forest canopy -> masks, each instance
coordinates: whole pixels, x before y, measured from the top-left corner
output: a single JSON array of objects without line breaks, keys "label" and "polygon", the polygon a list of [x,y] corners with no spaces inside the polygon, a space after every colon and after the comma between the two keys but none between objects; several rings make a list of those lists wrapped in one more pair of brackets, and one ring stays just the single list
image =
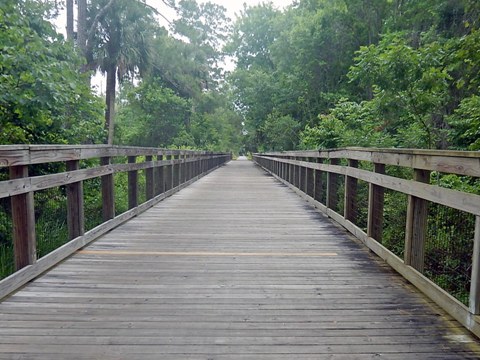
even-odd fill
[{"label": "forest canopy", "polygon": [[[282,11],[269,2],[244,8],[234,21],[228,18],[225,8],[214,3],[191,0],[163,1],[177,13],[174,19],[162,20],[163,14],[142,0],[18,0],[3,0],[0,6],[0,118],[1,144],[28,143],[92,144],[108,142],[112,144],[186,148],[236,152],[328,148],[355,146],[480,150],[480,2],[472,0],[298,0]],[[90,88],[90,79],[96,70],[105,74],[107,87],[104,97]],[[58,33],[52,23],[57,16],[67,16],[67,37]],[[234,60],[235,69],[225,72],[223,60],[227,55]]]}]

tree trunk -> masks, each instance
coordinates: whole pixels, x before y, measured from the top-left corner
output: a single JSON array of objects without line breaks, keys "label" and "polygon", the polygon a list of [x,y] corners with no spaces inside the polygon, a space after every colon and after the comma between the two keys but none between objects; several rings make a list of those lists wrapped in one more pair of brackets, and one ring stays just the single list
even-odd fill
[{"label": "tree trunk", "polygon": [[78,9],[77,32],[77,42],[82,54],[86,57],[87,35],[87,0],[78,0]]},{"label": "tree trunk", "polygon": [[67,20],[66,24],[67,40],[71,42],[74,42],[74,0],[67,0],[66,3],[66,12]]},{"label": "tree trunk", "polygon": [[106,101],[105,124],[106,128],[108,132],[107,145],[113,145],[114,127],[115,98],[116,96],[116,66],[109,66],[109,68],[107,71],[106,96]]}]

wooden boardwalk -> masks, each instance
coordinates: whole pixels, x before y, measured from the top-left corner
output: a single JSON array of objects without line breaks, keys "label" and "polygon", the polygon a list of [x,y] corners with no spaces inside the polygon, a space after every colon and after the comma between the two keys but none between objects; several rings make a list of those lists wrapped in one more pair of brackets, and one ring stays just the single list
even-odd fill
[{"label": "wooden boardwalk", "polygon": [[479,345],[467,332],[341,229],[319,214],[291,191],[247,161],[233,161],[108,234],[62,263],[0,304],[0,359],[272,359],[479,359]]}]

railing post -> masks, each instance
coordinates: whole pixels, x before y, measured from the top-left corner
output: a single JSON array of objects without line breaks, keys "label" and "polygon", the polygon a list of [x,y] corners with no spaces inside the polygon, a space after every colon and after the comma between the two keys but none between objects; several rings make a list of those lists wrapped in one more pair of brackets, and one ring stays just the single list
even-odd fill
[{"label": "railing post", "polygon": [[[311,168],[307,168],[307,181],[306,192],[310,197],[314,198],[315,194],[315,170]],[[308,163],[313,163],[315,162],[315,158],[307,158]]]},{"label": "railing post", "polygon": [[179,158],[180,162],[178,166],[178,176],[179,180],[178,181],[178,185],[182,184],[184,183],[185,173],[185,158],[184,151],[180,151]]},{"label": "railing post", "polygon": [[172,189],[172,183],[173,173],[172,169],[173,167],[171,163],[172,159],[172,155],[171,154],[167,154],[169,155],[166,155],[166,160],[170,162],[168,166],[167,164],[164,168],[165,188],[165,192]]},{"label": "railing post", "polygon": [[[164,166],[162,165],[158,165],[154,168],[155,176],[155,195],[159,195],[165,191],[165,183],[164,170]],[[156,157],[156,161],[159,162],[163,161],[163,152],[162,154],[158,154]]]},{"label": "railing post", "polygon": [[192,178],[191,175],[191,170],[190,153],[188,152],[186,152],[185,157],[185,166],[186,170],[185,179],[186,182],[190,180]]},{"label": "railing post", "polygon": [[[354,222],[356,217],[357,209],[357,192],[358,182],[357,178],[345,175],[345,188],[344,211],[344,218],[349,221]],[[358,168],[358,161],[356,160],[348,159],[348,166],[351,168]]]},{"label": "railing post", "polygon": [[[128,172],[128,203],[129,209],[132,209],[138,206],[138,174],[137,170],[133,170]],[[136,162],[136,156],[128,156],[128,163],[131,164],[135,164]]]},{"label": "railing post", "polygon": [[179,154],[175,154],[172,159],[174,164],[172,164],[172,188],[174,188],[178,186],[179,185],[180,173],[180,163],[175,163],[180,159],[180,155]]},{"label": "railing post", "polygon": [[[102,191],[102,209],[103,221],[105,222],[115,217],[115,209],[114,186],[114,174],[109,174],[101,177]],[[104,166],[110,165],[110,157],[102,157],[100,160],[101,165]]]},{"label": "railing post", "polygon": [[[294,174],[295,172],[294,165],[290,163],[288,166],[289,166],[288,174],[288,178],[287,181],[291,184],[293,185],[294,179]],[[292,157],[290,156],[287,158],[290,160],[292,160]]]},{"label": "railing post", "polygon": [[[428,208],[428,201],[409,195],[408,200],[405,239],[405,249],[404,260],[405,264],[411,266],[423,274],[424,266],[425,244],[427,230]],[[424,183],[429,183],[430,177],[430,170],[414,169],[414,180]]]},{"label": "railing post", "polygon": [[[14,255],[15,259],[15,270],[19,270],[36,262],[36,239],[35,226],[34,203],[33,191],[25,194],[15,195],[11,197],[12,216],[13,228]],[[14,166],[10,167],[10,179],[28,178],[28,166],[22,165],[20,166]]]},{"label": "railing post", "polygon": [[[315,176],[314,196],[314,199],[321,203],[322,198],[322,194],[324,190],[324,185],[322,177],[322,171],[320,170],[315,170],[314,173],[315,173],[314,178]],[[323,163],[323,159],[319,158],[317,158],[317,163]]]},{"label": "railing post", "polygon": [[[292,175],[292,180],[291,182],[293,186],[297,186],[297,180],[298,174],[297,176],[298,170],[297,172],[297,167],[294,163],[292,166],[292,172],[291,177]],[[293,156],[292,155],[291,160],[295,161],[297,157]]]},{"label": "railing post", "polygon": [[[146,199],[147,201],[151,199],[155,196],[155,183],[154,170],[152,166],[151,168],[147,168],[145,171],[146,183]],[[146,156],[146,162],[152,162],[154,157],[150,156]]]},{"label": "railing post", "polygon": [[[384,198],[384,188],[380,186],[370,183],[369,186],[368,209],[367,228],[367,236],[373,238],[379,242],[383,241],[382,240],[383,232],[383,220]],[[378,163],[374,163],[374,172],[381,174],[385,174],[385,165]]]},{"label": "railing post", "polygon": [[[338,201],[338,174],[332,172],[328,172],[327,181],[327,193],[326,206],[329,208],[336,208],[336,205]],[[338,165],[339,163],[339,159],[335,159],[333,158],[331,159],[330,160],[330,165]]]},{"label": "railing post", "polygon": [[[301,191],[306,194],[308,193],[308,167],[302,167],[302,176]],[[308,162],[308,158],[304,157],[306,158],[302,158],[301,161]]]},{"label": "railing post", "polygon": [[475,228],[474,243],[472,260],[471,281],[470,289],[469,304],[469,309],[472,314],[476,315],[480,315],[480,216],[476,215]]},{"label": "railing post", "polygon": [[[296,173],[297,177],[296,183],[296,187],[301,190],[302,186],[302,167],[299,165],[297,165]],[[301,159],[300,157],[296,157],[296,161],[301,161]]]},{"label": "railing post", "polygon": [[[66,184],[67,204],[67,221],[69,240],[84,235],[85,229],[84,205],[83,190],[83,182],[79,181],[71,184]],[[66,170],[70,172],[71,171],[80,170],[80,161],[78,160],[66,161]]]},{"label": "railing post", "polygon": [[198,175],[197,171],[198,159],[198,154],[194,152],[193,154],[192,152],[192,156],[191,160],[192,160],[191,164],[192,174],[191,174],[193,179],[194,178]]}]

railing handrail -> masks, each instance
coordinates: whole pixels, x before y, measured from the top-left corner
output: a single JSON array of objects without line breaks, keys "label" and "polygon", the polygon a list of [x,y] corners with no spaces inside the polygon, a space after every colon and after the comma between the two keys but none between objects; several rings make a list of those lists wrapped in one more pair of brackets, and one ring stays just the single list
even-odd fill
[{"label": "railing handrail", "polygon": [[378,153],[391,153],[398,154],[421,155],[456,157],[469,157],[480,158],[480,151],[454,150],[419,149],[411,148],[387,148],[365,147],[344,147],[342,148],[310,150],[303,150],[281,151],[265,152],[261,154],[274,154],[279,155],[283,154],[287,155],[304,154],[308,154],[313,156],[317,155],[320,157],[326,157],[330,154],[334,154],[347,151],[353,151],[361,153],[367,153],[371,152]]},{"label": "railing handrail", "polygon": [[[13,291],[74,252],[118,225],[142,212],[232,159],[231,153],[219,153],[203,151],[98,145],[9,145],[0,147],[0,169],[9,169],[9,180],[0,181],[0,198],[11,198],[11,218],[16,272],[0,282],[0,299]],[[66,186],[66,201],[68,236],[69,242],[38,260],[36,249],[35,209],[34,192]],[[85,232],[85,221],[83,181],[95,178],[101,179],[102,214],[103,224]],[[128,173],[128,210],[120,215],[115,212],[115,193],[114,174],[123,172]],[[43,175],[29,176],[29,168],[33,165],[47,164],[65,162],[59,171]],[[145,170],[145,202],[139,205],[138,182],[138,170]],[[99,162],[89,162],[82,168],[81,160],[91,160],[99,158]],[[116,158],[116,163],[111,161]]]},{"label": "railing handrail", "polygon": [[[273,152],[253,155],[254,161],[317,207],[321,211],[344,227],[363,242],[396,270],[430,297],[468,329],[480,337],[480,195],[447,188],[429,183],[431,171],[480,178],[480,152],[419,150],[415,149],[398,149],[346,148],[342,149],[303,151]],[[474,215],[474,232],[469,303],[468,307],[449,294],[423,275],[428,211],[427,206],[429,201]],[[386,189],[404,194],[409,198],[406,213],[404,248],[404,260],[381,244],[384,208],[384,193]],[[368,218],[366,222],[366,231],[356,223],[358,184],[360,180],[368,185]],[[412,179],[407,179],[386,174],[386,165],[404,167],[412,169]],[[343,198],[339,198],[338,194],[340,177],[345,177]],[[336,212],[338,202],[344,213]],[[361,168],[362,162],[371,164]],[[321,175],[326,175],[326,181]]]},{"label": "railing handrail", "polygon": [[326,159],[348,159],[360,161],[366,161],[381,164],[398,166],[417,169],[442,172],[460,175],[480,177],[480,151],[429,150],[417,149],[360,148],[356,147],[349,147],[347,148],[322,150],[302,151],[270,152],[264,153],[261,155],[281,157],[296,157]]},{"label": "railing handrail", "polygon": [[220,153],[204,151],[177,149],[170,149],[146,147],[99,145],[0,145],[0,167],[6,167],[22,165],[31,165],[44,163],[59,162],[77,160],[84,160],[103,157],[126,156],[147,156],[170,155],[224,155],[224,153]]}]

